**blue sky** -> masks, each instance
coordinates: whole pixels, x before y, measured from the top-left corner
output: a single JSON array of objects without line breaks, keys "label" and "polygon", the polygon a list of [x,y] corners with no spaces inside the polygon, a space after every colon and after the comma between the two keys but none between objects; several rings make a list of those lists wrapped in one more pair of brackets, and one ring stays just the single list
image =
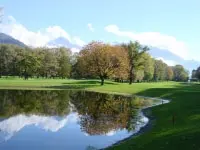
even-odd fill
[{"label": "blue sky", "polygon": [[[9,23],[13,25],[10,28],[20,29],[13,24],[22,25],[27,31],[46,35],[47,28],[52,27],[51,33],[56,31],[62,29],[67,33],[74,42],[80,40],[86,43],[92,40],[102,40],[110,42],[122,42],[130,40],[138,40],[143,44],[169,49],[173,53],[180,56],[185,59],[196,59],[200,60],[200,56],[198,56],[198,51],[200,35],[200,0],[170,0],[166,1],[154,0],[149,1],[147,0],[125,0],[121,1],[113,0],[103,0],[99,1],[89,0],[67,0],[36,0],[32,1],[26,0],[0,0],[0,6],[4,6],[4,23],[7,27],[6,29],[1,29],[15,37],[30,44],[24,33],[24,37],[12,29],[8,29],[8,24]],[[53,38],[42,37],[41,40],[47,41]],[[38,40],[41,37],[37,34]],[[12,23],[7,20],[11,19]],[[65,34],[63,31],[61,35]],[[89,28],[88,24],[91,24]],[[54,28],[55,26],[60,28]]]}]

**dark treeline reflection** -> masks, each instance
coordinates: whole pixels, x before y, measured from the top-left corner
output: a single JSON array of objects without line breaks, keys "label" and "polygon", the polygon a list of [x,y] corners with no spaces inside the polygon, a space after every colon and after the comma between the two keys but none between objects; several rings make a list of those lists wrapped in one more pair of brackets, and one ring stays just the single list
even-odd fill
[{"label": "dark treeline reflection", "polygon": [[109,131],[113,131],[122,129],[126,129],[130,131],[135,129],[135,122],[139,119],[137,118],[139,108],[147,105],[151,105],[152,101],[143,99],[136,97],[129,97],[117,95],[105,94],[97,93],[93,92],[77,91],[33,91],[11,90],[0,90],[0,117],[4,118],[12,116],[19,114],[33,114],[51,116],[65,116],[72,112],[77,112],[79,116],[79,122],[82,131],[90,135],[99,135],[108,133]]},{"label": "dark treeline reflection", "polygon": [[28,114],[35,114],[48,115],[50,116],[55,115],[62,116],[68,114],[70,111],[69,105],[69,101],[70,91],[42,91],[14,90],[0,90],[0,116],[5,117],[7,117],[23,113]]},{"label": "dark treeline reflection", "polygon": [[137,97],[129,97],[117,95],[105,94],[95,93],[93,92],[89,93],[83,92],[79,92],[72,95],[72,103],[75,105],[80,116],[80,122],[82,130],[90,135],[94,135],[105,134],[113,130],[123,129],[125,128],[130,131],[131,130],[135,129],[135,124],[138,120],[137,116],[139,108],[140,106],[140,108],[144,106],[150,105],[151,101],[149,100],[140,99]]}]

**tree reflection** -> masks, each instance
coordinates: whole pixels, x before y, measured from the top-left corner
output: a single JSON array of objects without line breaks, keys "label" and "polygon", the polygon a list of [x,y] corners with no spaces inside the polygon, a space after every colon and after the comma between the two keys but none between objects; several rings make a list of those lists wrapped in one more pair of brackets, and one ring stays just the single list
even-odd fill
[{"label": "tree reflection", "polygon": [[135,126],[138,119],[139,108],[149,105],[153,102],[151,101],[136,97],[129,97],[117,95],[97,93],[93,92],[77,91],[39,91],[5,90],[0,90],[0,117],[4,118],[20,114],[30,114],[50,116],[65,116],[74,111],[79,114],[79,123],[82,131],[90,135],[107,135],[113,133],[117,130],[128,129],[126,130],[131,131],[135,129]]},{"label": "tree reflection", "polygon": [[80,116],[80,123],[82,131],[86,132],[90,135],[96,135],[105,134],[105,135],[110,132],[108,131],[113,131],[123,129],[125,128],[131,130],[135,128],[134,126],[135,124],[136,119],[135,119],[138,113],[138,107],[140,107],[145,103],[135,98],[128,97],[116,95],[104,94],[91,92],[87,92],[81,91],[83,92],[78,92],[72,95],[71,97],[72,101],[71,101],[75,106]]},{"label": "tree reflection", "polygon": [[56,115],[62,116],[68,114],[70,110],[69,105],[69,91],[29,91],[23,90],[25,91],[19,90],[0,90],[0,116],[5,117],[7,117],[23,113],[27,114]]}]

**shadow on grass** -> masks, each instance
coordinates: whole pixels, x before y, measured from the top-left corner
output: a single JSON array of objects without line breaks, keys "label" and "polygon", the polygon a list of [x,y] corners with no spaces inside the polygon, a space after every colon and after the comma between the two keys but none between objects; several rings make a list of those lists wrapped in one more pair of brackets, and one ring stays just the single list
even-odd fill
[{"label": "shadow on grass", "polygon": [[46,86],[43,88],[57,89],[61,89],[62,90],[66,89],[67,90],[80,89],[81,90],[82,89],[86,89],[87,88],[101,86],[99,85],[85,85],[87,84],[83,85],[85,84],[80,85],[74,84],[75,85],[69,84],[71,85],[67,85],[53,86]]},{"label": "shadow on grass", "polygon": [[[61,83],[64,85],[52,86],[45,86],[45,88],[58,89],[63,89],[61,90],[66,89],[66,90],[73,89],[81,89],[79,90],[84,89],[95,87],[99,87],[101,83],[100,81],[92,80],[84,80],[86,81],[80,80],[82,81],[77,81],[66,83]],[[118,83],[111,82],[107,81],[105,81],[105,86],[106,84],[113,85],[117,85]]]},{"label": "shadow on grass", "polygon": [[[82,81],[77,81],[69,83],[64,83],[62,84],[73,85],[80,84],[89,85],[87,84],[92,85],[96,84],[100,85],[102,83],[100,81],[94,80],[84,80],[86,81],[80,80]],[[116,85],[117,85],[117,83],[106,81],[105,80],[105,84]]]},{"label": "shadow on grass", "polygon": [[[191,94],[195,93],[200,94],[200,89],[199,84],[196,84],[180,83],[180,85],[176,85],[172,87],[168,88],[169,87],[153,88],[146,89],[138,93],[135,94],[140,95],[156,97],[166,97],[167,94],[168,95],[174,95],[180,97],[181,97],[186,94]],[[167,96],[168,97],[170,96]]]}]

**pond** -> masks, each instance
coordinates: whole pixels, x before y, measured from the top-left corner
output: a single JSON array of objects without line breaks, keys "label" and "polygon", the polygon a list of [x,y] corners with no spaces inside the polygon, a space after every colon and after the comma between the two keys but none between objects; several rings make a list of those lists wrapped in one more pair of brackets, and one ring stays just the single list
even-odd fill
[{"label": "pond", "polygon": [[147,124],[148,119],[142,115],[141,108],[142,108],[154,105],[160,102],[154,100],[140,97],[131,97],[109,94],[105,94],[93,92],[79,91],[45,91],[11,90],[0,90],[0,149],[5,150],[17,150],[15,149],[24,150],[51,150],[55,149],[60,150],[76,150],[97,149],[104,148],[128,137],[135,133],[143,126]]}]

